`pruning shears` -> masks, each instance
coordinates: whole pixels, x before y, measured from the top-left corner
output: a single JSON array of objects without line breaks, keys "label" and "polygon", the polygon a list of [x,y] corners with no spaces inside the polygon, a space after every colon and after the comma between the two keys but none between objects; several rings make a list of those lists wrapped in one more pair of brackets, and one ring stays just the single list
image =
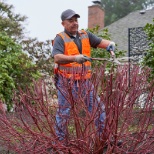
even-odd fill
[{"label": "pruning shears", "polygon": [[108,61],[114,63],[118,65],[122,65],[121,61],[122,62],[128,62],[129,59],[133,59],[131,57],[127,57],[117,58],[114,56],[113,56],[110,58],[95,58],[84,56],[85,59],[91,62],[94,60],[103,61]]},{"label": "pruning shears", "polygon": [[118,59],[114,57],[114,56],[110,58],[95,58],[84,56],[85,59],[91,62],[94,60],[103,61],[107,61],[112,62],[118,64],[122,64],[117,60]]}]

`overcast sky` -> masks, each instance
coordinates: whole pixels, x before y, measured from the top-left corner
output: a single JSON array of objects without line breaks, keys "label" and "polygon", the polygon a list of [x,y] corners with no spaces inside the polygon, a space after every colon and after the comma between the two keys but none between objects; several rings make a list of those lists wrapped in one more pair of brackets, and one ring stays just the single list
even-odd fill
[{"label": "overcast sky", "polygon": [[19,13],[28,17],[26,28],[29,32],[29,36],[38,38],[40,41],[44,41],[48,39],[53,39],[57,33],[63,31],[63,26],[61,25],[61,21],[60,17],[62,12],[67,9],[73,9],[76,13],[80,14],[79,23],[79,29],[86,28],[88,27],[88,6],[89,6],[93,5],[92,0],[6,0],[6,3],[11,4],[15,7],[14,11],[15,13]]}]

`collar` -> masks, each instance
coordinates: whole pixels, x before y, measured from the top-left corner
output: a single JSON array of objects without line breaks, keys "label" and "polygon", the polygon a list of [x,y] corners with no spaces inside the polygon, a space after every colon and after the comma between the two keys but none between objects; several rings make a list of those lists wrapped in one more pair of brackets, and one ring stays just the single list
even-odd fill
[{"label": "collar", "polygon": [[[65,29],[64,31],[68,36],[72,38],[77,38],[71,34]],[[78,33],[77,31],[76,36],[79,36],[79,32]]]}]

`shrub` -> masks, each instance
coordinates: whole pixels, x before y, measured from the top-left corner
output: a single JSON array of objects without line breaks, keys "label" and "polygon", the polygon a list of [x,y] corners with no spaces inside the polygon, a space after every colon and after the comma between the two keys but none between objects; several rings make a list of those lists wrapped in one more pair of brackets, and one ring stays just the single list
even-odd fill
[{"label": "shrub", "polygon": [[[131,72],[129,77],[129,65],[118,66],[116,70],[112,68],[110,74],[105,74],[105,66],[95,67],[91,80],[91,84],[85,85],[83,81],[79,82],[78,90],[75,91],[77,95],[72,94],[73,84],[74,80],[71,80],[68,85],[67,79],[63,78],[63,85],[60,87],[56,87],[60,89],[70,104],[71,114],[66,120],[67,132],[64,140],[59,141],[55,131],[56,122],[55,117],[57,106],[51,107],[51,99],[49,102],[45,81],[34,82],[34,87],[27,87],[27,91],[20,90],[19,95],[14,95],[14,102],[16,105],[16,111],[13,113],[0,113],[0,132],[1,140],[0,138],[1,145],[10,150],[17,153],[44,153],[65,153],[75,154],[79,153],[86,154],[118,153],[152,153],[154,150],[154,130],[153,101],[154,89],[151,85],[153,81],[147,83],[147,79],[151,71],[147,69],[140,70],[139,66],[132,66]],[[105,106],[106,119],[103,132],[99,134],[94,122],[96,118],[98,118],[103,105]],[[95,105],[91,113],[89,112],[84,100],[86,99],[93,86],[94,90],[93,96]],[[119,147],[119,141],[123,142]],[[144,95],[144,102],[141,102]]]}]

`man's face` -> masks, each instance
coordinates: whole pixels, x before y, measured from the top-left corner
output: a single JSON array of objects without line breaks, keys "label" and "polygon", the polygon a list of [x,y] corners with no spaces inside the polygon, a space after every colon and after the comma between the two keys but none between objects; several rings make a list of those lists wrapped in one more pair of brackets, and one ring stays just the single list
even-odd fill
[{"label": "man's face", "polygon": [[73,35],[75,35],[78,30],[78,25],[79,27],[78,22],[77,16],[76,18],[75,16],[71,18],[66,20],[62,21],[62,24],[67,31]]}]

